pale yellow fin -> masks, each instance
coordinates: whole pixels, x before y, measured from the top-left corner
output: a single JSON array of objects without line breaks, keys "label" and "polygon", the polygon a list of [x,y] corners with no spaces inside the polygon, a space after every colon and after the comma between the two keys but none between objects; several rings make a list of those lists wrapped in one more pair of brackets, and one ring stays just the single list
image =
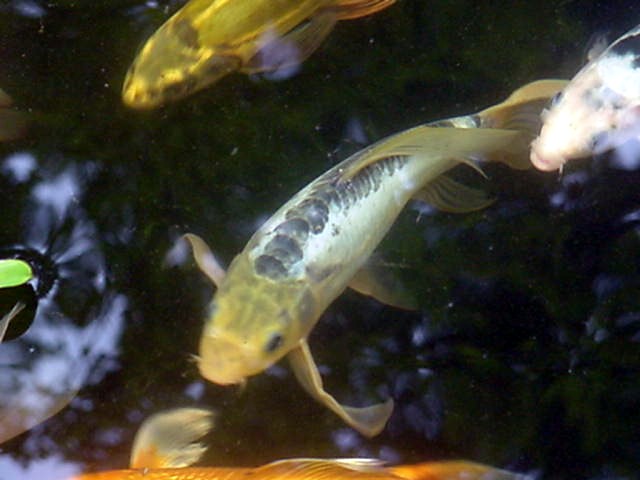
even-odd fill
[{"label": "pale yellow fin", "polygon": [[337,20],[336,16],[330,11],[313,17],[308,21],[298,26],[283,36],[279,36],[274,32],[267,30],[259,41],[260,46],[255,55],[242,66],[241,71],[250,74],[286,69],[297,66],[305,60],[317,49],[333,28]]},{"label": "pale yellow fin", "polygon": [[382,10],[392,5],[397,0],[339,0],[334,8],[337,10],[338,19],[340,20],[353,19],[372,14]]},{"label": "pale yellow fin", "polygon": [[388,467],[385,470],[398,477],[408,480],[458,480],[462,479],[467,480],[533,480],[533,477],[528,475],[515,473],[472,462],[460,460],[427,462],[409,465],[400,465]]},{"label": "pale yellow fin", "polygon": [[188,241],[192,248],[195,261],[201,271],[218,287],[220,286],[226,273],[224,269],[215,257],[204,240],[195,234],[188,233],[183,235],[183,238]]},{"label": "pale yellow fin", "polygon": [[302,386],[311,396],[334,412],[349,425],[367,437],[375,436],[382,431],[393,410],[393,400],[389,399],[383,403],[360,408],[341,405],[336,399],[325,391],[322,380],[305,339],[302,339],[298,346],[288,353],[288,358],[295,375]]},{"label": "pale yellow fin", "polygon": [[364,168],[383,159],[395,156],[414,156],[433,165],[435,177],[458,163],[464,163],[484,175],[473,160],[497,161],[511,164],[522,157],[527,158],[531,136],[526,132],[515,130],[492,128],[456,128],[421,125],[388,137],[358,152],[345,162],[341,175],[343,180],[348,180]]},{"label": "pale yellow fin", "polygon": [[24,308],[25,304],[19,301],[18,301],[7,314],[0,318],[0,342],[4,341],[3,340],[9,325],[12,319],[16,317]]},{"label": "pale yellow fin", "polygon": [[462,213],[480,210],[487,207],[493,203],[495,199],[488,196],[484,190],[467,186],[454,180],[446,175],[441,175],[414,194],[413,198],[426,203],[440,210],[453,213]]},{"label": "pale yellow fin", "polygon": [[375,259],[370,258],[365,264],[352,278],[349,283],[349,287],[360,293],[374,298],[382,303],[406,310],[417,310],[417,305],[416,301],[407,291],[389,266],[382,264]]},{"label": "pale yellow fin", "polygon": [[533,136],[537,135],[541,127],[541,113],[548,104],[550,100],[568,84],[568,80],[546,79],[529,83],[517,89],[505,100],[476,114],[480,119],[480,127],[515,129],[527,131]]},{"label": "pale yellow fin", "polygon": [[198,461],[206,450],[206,446],[196,441],[208,433],[214,425],[214,413],[208,410],[193,408],[178,408],[155,414],[145,420],[137,432],[133,444],[130,462],[130,468],[176,468],[187,467]]}]

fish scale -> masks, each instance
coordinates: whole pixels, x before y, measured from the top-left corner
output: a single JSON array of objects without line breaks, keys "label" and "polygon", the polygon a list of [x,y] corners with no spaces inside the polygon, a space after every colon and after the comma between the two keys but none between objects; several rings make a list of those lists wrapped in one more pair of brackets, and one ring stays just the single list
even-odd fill
[{"label": "fish scale", "polygon": [[392,175],[408,161],[407,156],[389,156],[363,169],[351,179],[341,179],[342,165],[337,166],[311,184],[307,194],[302,193],[301,198],[292,200],[293,204],[284,214],[285,219],[266,235],[270,237],[261,249],[256,247],[254,266],[256,273],[274,280],[281,280],[298,276],[301,270],[295,268],[298,263],[304,260],[304,250],[309,240],[323,232],[327,224],[337,224],[334,218],[336,214],[344,215],[345,211],[380,189],[383,177]]}]

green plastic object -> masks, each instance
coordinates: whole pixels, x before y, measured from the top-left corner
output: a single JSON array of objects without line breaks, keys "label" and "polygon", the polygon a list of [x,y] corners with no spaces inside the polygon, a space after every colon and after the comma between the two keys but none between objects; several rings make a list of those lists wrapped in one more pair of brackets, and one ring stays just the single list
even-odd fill
[{"label": "green plastic object", "polygon": [[24,284],[33,278],[33,272],[29,264],[24,261],[16,259],[5,259],[0,261],[0,288],[5,288],[18,286]]}]

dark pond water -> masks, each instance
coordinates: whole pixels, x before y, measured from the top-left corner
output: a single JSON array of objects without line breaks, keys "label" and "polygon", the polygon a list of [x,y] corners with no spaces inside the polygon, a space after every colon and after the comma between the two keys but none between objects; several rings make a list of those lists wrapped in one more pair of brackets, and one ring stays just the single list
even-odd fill
[{"label": "dark pond water", "polygon": [[126,467],[133,435],[143,418],[162,409],[191,405],[215,408],[221,416],[218,427],[206,440],[210,447],[203,465],[252,465],[283,457],[374,455],[393,462],[461,458],[539,474],[541,478],[635,478],[640,470],[640,195],[637,162],[623,166],[605,157],[574,163],[564,174],[486,169],[498,200],[485,211],[455,216],[409,206],[380,248],[421,303],[420,312],[403,312],[348,291],[328,309],[309,339],[330,391],[346,403],[366,404],[391,395],[397,406],[385,432],[372,439],[363,438],[301,391],[285,362],[251,379],[244,390],[204,382],[192,361],[212,287],[189,259],[169,267],[166,256],[181,233],[194,232],[204,237],[227,264],[266,218],[306,183],[367,143],[420,123],[475,111],[497,102],[523,83],[543,77],[570,78],[582,64],[597,33],[614,38],[640,22],[640,7],[634,2],[499,2],[403,0],[374,16],[341,23],[293,77],[279,81],[261,76],[230,75],[211,88],[162,109],[139,113],[122,106],[120,92],[125,72],[144,40],[182,4],[178,1],[88,0],[4,0],[0,5],[0,85],[30,117],[31,127],[23,139],[0,145],[1,254],[29,259],[38,274],[32,287],[0,291],[4,312],[20,297],[30,303],[11,333],[16,338],[0,346],[0,479],[63,479],[72,472]]}]

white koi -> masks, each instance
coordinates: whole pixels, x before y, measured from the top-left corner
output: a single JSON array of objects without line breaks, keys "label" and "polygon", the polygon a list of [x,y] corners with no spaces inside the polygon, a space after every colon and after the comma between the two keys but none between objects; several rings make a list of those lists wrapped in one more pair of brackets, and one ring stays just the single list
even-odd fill
[{"label": "white koi", "polygon": [[640,25],[620,37],[579,71],[566,87],[554,100],[549,110],[543,113],[543,125],[539,137],[532,143],[531,154],[531,161],[538,170],[549,171],[560,169],[569,160],[593,156],[616,148],[629,140],[640,136]]}]

